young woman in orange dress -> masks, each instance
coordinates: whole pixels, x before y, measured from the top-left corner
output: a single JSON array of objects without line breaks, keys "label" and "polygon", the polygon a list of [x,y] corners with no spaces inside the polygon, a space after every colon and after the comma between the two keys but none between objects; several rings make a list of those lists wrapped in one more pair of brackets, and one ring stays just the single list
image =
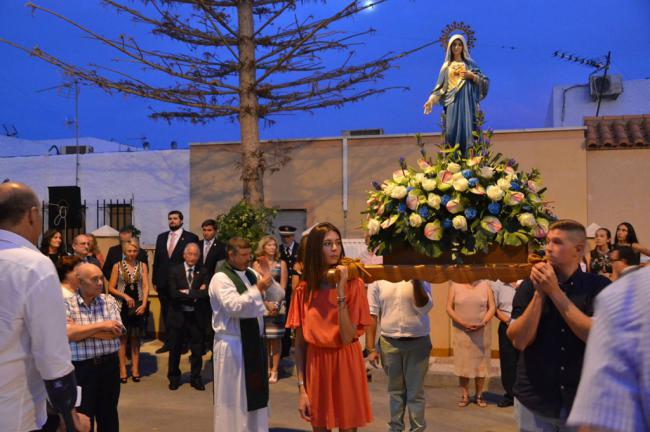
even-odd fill
[{"label": "young woman in orange dress", "polygon": [[[305,249],[303,280],[294,291],[286,327],[296,329],[295,354],[299,393],[299,411],[302,418],[311,423],[314,432],[323,432],[338,428],[341,432],[354,431],[372,421],[372,415],[363,357],[358,338],[371,321],[364,283],[359,277],[348,280],[348,268],[339,264],[344,254],[339,230],[330,223],[320,223],[309,233]],[[334,285],[327,281],[327,271],[335,268],[340,272],[340,281]]]}]

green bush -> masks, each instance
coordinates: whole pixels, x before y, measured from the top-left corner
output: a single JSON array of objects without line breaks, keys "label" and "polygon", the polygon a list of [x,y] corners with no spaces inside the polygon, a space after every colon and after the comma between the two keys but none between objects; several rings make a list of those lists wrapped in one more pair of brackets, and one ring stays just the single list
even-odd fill
[{"label": "green bush", "polygon": [[270,233],[273,220],[277,213],[277,209],[263,207],[257,208],[253,207],[243,200],[234,206],[226,213],[218,215],[216,218],[218,230],[218,239],[225,244],[230,238],[237,237],[248,239],[251,244],[254,251],[260,239],[265,235]]}]

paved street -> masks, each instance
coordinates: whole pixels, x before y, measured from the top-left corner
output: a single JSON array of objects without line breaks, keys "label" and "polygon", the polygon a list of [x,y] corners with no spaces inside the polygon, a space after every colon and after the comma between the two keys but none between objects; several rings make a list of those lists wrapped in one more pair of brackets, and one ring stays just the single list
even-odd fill
[{"label": "paved street", "polygon": [[[184,373],[183,385],[176,391],[168,391],[166,375],[167,354],[155,355],[153,351],[161,345],[159,341],[145,343],[141,357],[142,382],[122,385],[119,408],[122,432],[160,431],[165,432],[190,431],[211,431],[213,426],[212,417],[212,387],[206,382],[207,391],[199,392],[189,386],[189,355],[182,356],[181,369]],[[483,409],[473,404],[463,409],[456,407],[458,389],[446,386],[428,386],[426,390],[428,430],[450,432],[462,431],[483,432],[512,432],[516,430],[511,408],[500,409],[495,404],[494,393],[486,396],[494,396],[489,406]],[[297,394],[295,377],[286,377],[271,387],[271,431],[310,431],[309,425],[300,419],[297,412]],[[370,386],[373,413],[376,419],[363,431],[387,431],[386,423],[388,416],[388,403],[383,375],[376,371]],[[204,379],[212,381],[211,365],[208,354],[205,360]],[[427,379],[427,383],[443,381]]]}]

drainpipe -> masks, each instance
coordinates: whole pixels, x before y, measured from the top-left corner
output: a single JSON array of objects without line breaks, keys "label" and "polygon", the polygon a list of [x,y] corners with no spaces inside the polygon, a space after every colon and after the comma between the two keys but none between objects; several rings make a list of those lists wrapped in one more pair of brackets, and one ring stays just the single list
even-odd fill
[{"label": "drainpipe", "polygon": [[349,187],[348,164],[348,138],[343,136],[342,143],[342,179],[343,183],[342,198],[342,206],[344,222],[343,227],[343,237],[347,237],[348,211],[348,200],[349,196],[348,191]]}]

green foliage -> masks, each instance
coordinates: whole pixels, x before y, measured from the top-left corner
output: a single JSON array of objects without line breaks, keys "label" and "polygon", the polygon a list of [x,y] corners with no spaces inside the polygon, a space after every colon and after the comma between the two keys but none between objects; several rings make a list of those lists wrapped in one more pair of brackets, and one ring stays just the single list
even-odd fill
[{"label": "green foliage", "polygon": [[270,233],[273,220],[277,213],[277,209],[262,207],[254,207],[243,200],[234,206],[226,213],[218,215],[216,218],[218,230],[218,239],[225,244],[230,238],[237,237],[241,237],[249,240],[254,250],[262,237]]}]

